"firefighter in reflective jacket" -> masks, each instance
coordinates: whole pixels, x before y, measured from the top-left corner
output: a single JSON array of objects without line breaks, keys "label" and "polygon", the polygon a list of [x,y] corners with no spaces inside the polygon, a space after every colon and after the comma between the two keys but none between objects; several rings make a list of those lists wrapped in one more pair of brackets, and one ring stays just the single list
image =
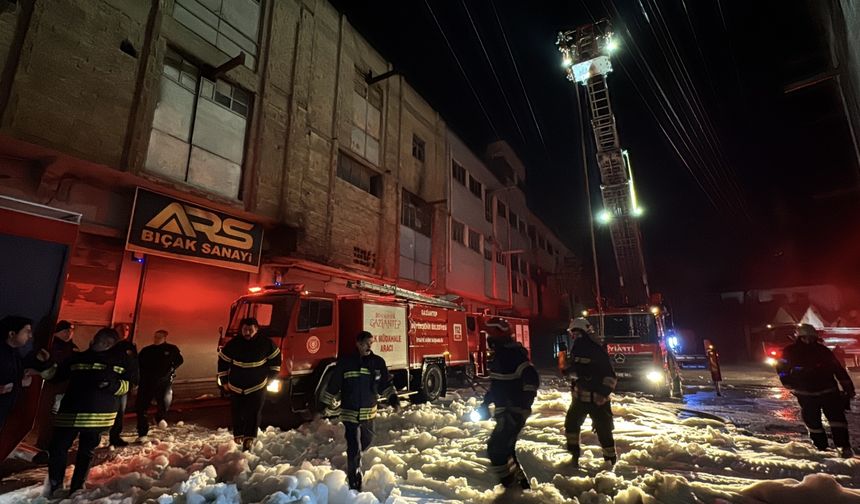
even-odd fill
[{"label": "firefighter in reflective jacket", "polygon": [[123,367],[124,362],[111,348],[119,339],[117,332],[110,328],[103,328],[96,333],[88,351],[72,354],[60,367],[53,381],[69,381],[68,387],[62,399],[55,419],[53,436],[49,446],[49,496],[62,487],[67,463],[67,453],[75,438],[79,436],[79,445],[70,489],[72,493],[82,488],[85,482],[95,448],[99,445],[101,433],[109,430],[114,423],[117,412],[118,397],[128,393],[130,386],[131,371]]},{"label": "firefighter in reflective jacket", "polygon": [[233,435],[236,443],[241,445],[243,450],[248,451],[253,444],[259,430],[267,385],[280,371],[281,358],[280,350],[269,337],[259,332],[259,324],[255,318],[245,318],[240,321],[240,335],[231,339],[218,354],[218,384],[230,398]]},{"label": "firefighter in reflective jacket", "polygon": [[796,341],[786,347],[777,366],[781,383],[797,397],[801,410],[801,416],[807,428],[814,445],[820,450],[826,450],[828,446],[828,439],[822,423],[822,410],[829,422],[834,443],[841,451],[843,457],[851,457],[853,453],[849,440],[849,433],[845,410],[850,401],[855,395],[855,389],[851,379],[844,367],[837,360],[829,349],[818,341],[817,329],[808,324],[801,324],[796,330]]},{"label": "firefighter in reflective jacket", "polygon": [[322,403],[328,407],[333,405],[340,393],[340,418],[344,425],[347,448],[347,472],[349,488],[360,491],[362,480],[360,463],[361,453],[369,448],[374,439],[373,420],[377,413],[377,402],[380,397],[385,398],[397,413],[400,409],[399,400],[383,358],[373,353],[371,349],[375,339],[370,332],[362,331],[356,336],[357,353],[341,357],[335,365],[322,397]]},{"label": "firefighter in reflective jacket", "polygon": [[530,484],[516,457],[516,445],[517,439],[531,413],[531,409],[539,384],[539,377],[537,371],[529,360],[527,351],[520,343],[513,340],[509,323],[503,319],[495,317],[486,322],[487,342],[494,354],[490,365],[490,387],[478,411],[480,418],[485,419],[489,418],[489,404],[495,403],[494,417],[496,424],[488,440],[487,451],[492,470],[505,488],[513,488],[530,489]]},{"label": "firefighter in reflective jacket", "polygon": [[571,330],[577,335],[570,352],[568,373],[572,378],[572,402],[566,416],[565,425],[567,448],[572,455],[571,464],[578,465],[581,452],[580,445],[580,431],[586,416],[590,416],[602,449],[604,460],[612,466],[617,460],[613,432],[614,426],[610,400],[610,395],[614,391],[617,380],[608,355],[595,332],[593,326],[584,318],[576,318],[571,323]]}]

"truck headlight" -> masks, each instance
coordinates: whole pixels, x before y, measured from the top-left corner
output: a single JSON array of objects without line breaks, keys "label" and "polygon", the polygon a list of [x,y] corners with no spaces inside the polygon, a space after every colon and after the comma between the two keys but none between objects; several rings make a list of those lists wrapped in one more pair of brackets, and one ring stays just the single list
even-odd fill
[{"label": "truck headlight", "polygon": [[767,358],[766,356],[765,363],[768,365],[774,367],[777,365],[777,361],[775,358],[768,356]]},{"label": "truck headlight", "polygon": [[651,382],[656,383],[663,381],[663,373],[657,370],[650,370],[645,375],[646,379]]},{"label": "truck headlight", "polygon": [[282,388],[282,381],[279,379],[273,379],[267,384],[266,390],[270,393],[280,393]]}]

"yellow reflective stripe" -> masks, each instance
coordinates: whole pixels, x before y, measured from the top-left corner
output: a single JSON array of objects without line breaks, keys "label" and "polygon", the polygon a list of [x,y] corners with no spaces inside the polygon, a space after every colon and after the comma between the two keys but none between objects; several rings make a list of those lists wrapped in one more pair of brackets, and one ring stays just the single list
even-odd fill
[{"label": "yellow reflective stripe", "polygon": [[227,388],[232,391],[244,395],[246,395],[262,389],[267,385],[267,380],[264,381],[257,385],[244,389],[235,386],[231,383],[227,382]]},{"label": "yellow reflective stripe", "polygon": [[501,380],[514,380],[520,378],[522,374],[525,369],[531,366],[530,361],[526,361],[521,364],[518,367],[513,373],[490,373],[490,379]]},{"label": "yellow reflective stripe", "polygon": [[281,370],[281,366],[269,366],[270,369],[274,371],[279,371]]},{"label": "yellow reflective stripe", "polygon": [[331,405],[334,400],[336,399],[336,395],[334,395],[326,391],[324,391],[322,395],[321,400],[322,403],[327,405]]},{"label": "yellow reflective stripe", "polygon": [[227,376],[229,373],[229,371],[221,371],[223,372],[219,372],[215,375],[218,377],[220,377]]},{"label": "yellow reflective stripe", "polygon": [[130,385],[129,387],[129,382],[125,380],[120,380],[120,384],[118,389],[115,393],[114,395],[119,396],[127,394],[129,391]]},{"label": "yellow reflective stripe", "polygon": [[115,411],[110,413],[59,413],[55,418],[55,425],[62,427],[109,427],[113,425],[117,414]]},{"label": "yellow reflective stripe", "polygon": [[362,408],[358,411],[354,410],[341,409],[340,418],[343,421],[347,421],[356,422],[374,419],[377,413],[377,406],[367,408]]},{"label": "yellow reflective stripe", "polygon": [[88,370],[103,370],[107,369],[107,365],[100,363],[78,363],[70,365],[70,369],[73,371]]},{"label": "yellow reflective stripe", "polygon": [[280,354],[280,350],[279,348],[275,348],[275,349],[267,358],[267,360],[271,359]]},{"label": "yellow reflective stripe", "polygon": [[117,374],[121,374],[125,372],[125,368],[120,366],[113,366],[113,371],[117,373]]},{"label": "yellow reflective stripe", "polygon": [[219,351],[218,354],[219,359],[226,361],[228,363],[232,363],[232,359],[227,356],[221,351]]}]

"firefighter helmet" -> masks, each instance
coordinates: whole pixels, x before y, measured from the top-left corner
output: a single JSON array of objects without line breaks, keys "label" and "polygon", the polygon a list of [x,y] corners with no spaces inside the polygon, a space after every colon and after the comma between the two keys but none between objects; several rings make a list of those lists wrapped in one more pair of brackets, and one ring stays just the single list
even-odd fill
[{"label": "firefighter helmet", "polygon": [[592,324],[584,317],[578,317],[573,319],[572,319],[568,328],[569,331],[579,330],[587,334],[594,331]]},{"label": "firefighter helmet", "polygon": [[810,324],[803,323],[798,325],[796,332],[797,337],[802,337],[806,336],[816,338],[818,337],[818,332],[815,327]]}]

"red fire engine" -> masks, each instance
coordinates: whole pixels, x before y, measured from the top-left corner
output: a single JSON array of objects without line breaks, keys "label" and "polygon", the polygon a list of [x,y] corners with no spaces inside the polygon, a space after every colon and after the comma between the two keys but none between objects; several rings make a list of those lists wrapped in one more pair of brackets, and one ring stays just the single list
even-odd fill
[{"label": "red fire engine", "polygon": [[669,330],[666,309],[658,305],[648,307],[622,308],[612,308],[599,310],[588,310],[585,314],[603,340],[620,384],[630,384],[650,390],[664,396],[681,396],[682,386],[680,368],[669,340]]},{"label": "red fire engine", "polygon": [[468,346],[471,365],[469,372],[473,371],[477,376],[484,377],[488,376],[488,366],[489,350],[487,344],[487,333],[485,329],[485,324],[490,318],[497,317],[504,319],[510,324],[513,331],[514,339],[522,344],[530,352],[530,337],[528,320],[523,318],[493,315],[485,313],[469,313],[466,318],[468,339]]},{"label": "red fire engine", "polygon": [[219,342],[219,349],[238,333],[240,319],[254,316],[260,324],[260,331],[274,340],[281,350],[282,360],[280,376],[269,383],[267,405],[263,413],[268,423],[285,423],[291,414],[303,412],[323,412],[321,396],[331,375],[331,371],[338,357],[356,352],[355,337],[362,330],[370,331],[375,337],[374,352],[385,359],[399,394],[421,401],[432,401],[446,394],[449,375],[466,373],[470,361],[466,327],[466,314],[462,307],[452,302],[388,285],[375,284],[365,281],[348,281],[347,286],[355,292],[341,295],[304,290],[304,284],[288,284],[252,288],[250,293],[238,299],[231,308],[230,322]]}]

